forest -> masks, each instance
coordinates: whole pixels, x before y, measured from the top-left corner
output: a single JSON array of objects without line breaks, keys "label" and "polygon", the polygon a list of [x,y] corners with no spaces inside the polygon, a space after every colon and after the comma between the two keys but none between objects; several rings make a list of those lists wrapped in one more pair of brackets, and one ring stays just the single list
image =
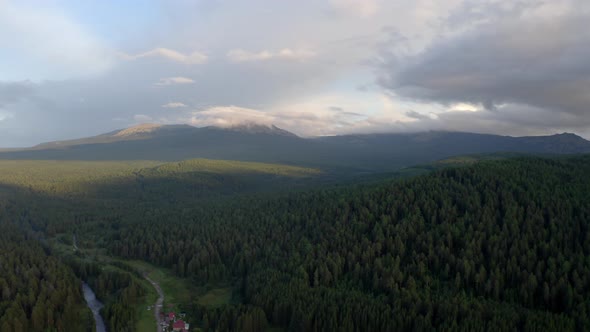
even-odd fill
[{"label": "forest", "polygon": [[50,255],[44,247],[30,233],[22,231],[19,226],[5,216],[2,210],[0,217],[0,331],[94,331],[94,322],[91,312],[85,307],[79,282],[71,269],[57,258]]},{"label": "forest", "polygon": [[[523,157],[449,164],[422,175],[406,177],[390,175],[365,181],[351,181],[338,185],[319,170],[277,165],[200,161],[166,164],[132,162],[125,165],[66,162],[55,168],[45,162],[2,162],[0,169],[30,168],[20,176],[0,176],[1,231],[0,318],[1,330],[68,331],[93,330],[92,317],[81,299],[80,280],[87,281],[106,304],[102,312],[111,331],[131,331],[138,317],[132,308],[147,291],[134,269],[124,264],[108,267],[92,253],[127,261],[143,261],[169,270],[198,287],[221,283],[231,286],[234,302],[215,307],[205,306],[196,297],[183,305],[196,330],[211,331],[372,331],[487,330],[565,331],[590,330],[590,161],[590,155],[551,158]],[[66,242],[74,233],[88,253],[65,254],[53,244],[58,237]],[[62,180],[49,183],[45,174]],[[92,171],[93,167],[102,167],[104,173]]]}]

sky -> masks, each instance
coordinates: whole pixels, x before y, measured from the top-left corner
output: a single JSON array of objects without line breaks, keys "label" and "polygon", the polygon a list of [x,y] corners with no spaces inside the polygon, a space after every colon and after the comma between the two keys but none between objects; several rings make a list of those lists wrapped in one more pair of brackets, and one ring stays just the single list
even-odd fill
[{"label": "sky", "polygon": [[572,132],[590,139],[590,23],[590,0],[311,0],[283,1],[271,0],[95,0],[0,0],[0,147],[22,147],[48,141],[90,136],[143,123],[231,126],[246,122],[273,124],[304,137],[337,134],[439,130],[460,131],[519,136]]}]

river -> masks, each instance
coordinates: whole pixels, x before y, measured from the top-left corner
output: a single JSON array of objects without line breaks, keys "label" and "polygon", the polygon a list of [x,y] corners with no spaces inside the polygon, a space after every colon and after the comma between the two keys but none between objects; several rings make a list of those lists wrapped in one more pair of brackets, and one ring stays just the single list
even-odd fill
[{"label": "river", "polygon": [[87,285],[84,281],[83,286],[83,294],[89,308],[92,311],[96,325],[96,332],[106,332],[105,325],[103,319],[100,314],[100,310],[104,305],[96,298],[95,294],[88,284]]}]

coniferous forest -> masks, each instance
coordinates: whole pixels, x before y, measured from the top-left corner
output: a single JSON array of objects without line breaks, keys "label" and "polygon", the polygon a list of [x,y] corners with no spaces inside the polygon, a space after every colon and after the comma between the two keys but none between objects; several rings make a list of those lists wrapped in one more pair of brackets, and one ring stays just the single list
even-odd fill
[{"label": "coniferous forest", "polygon": [[93,331],[93,322],[91,313],[85,308],[79,283],[71,269],[50,254],[29,234],[22,232],[18,227],[8,220],[2,211],[0,230],[0,287],[1,291],[0,308],[0,331]]},{"label": "coniferous forest", "polygon": [[[81,281],[86,281],[105,304],[102,314],[110,331],[132,331],[139,318],[135,307],[150,288],[140,281],[142,275],[127,262],[143,261],[168,270],[177,277],[199,287],[222,283],[231,287],[233,301],[217,306],[206,306],[196,296],[182,305],[192,320],[192,329],[207,331],[263,331],[271,328],[287,331],[429,331],[433,330],[488,331],[590,331],[590,156],[550,158],[520,157],[437,167],[425,175],[353,181],[338,185],[318,180],[322,172],[249,165],[245,171],[240,164],[220,166],[191,162],[138,170],[136,164],[99,173],[87,171],[92,165],[65,164],[65,178],[49,184],[43,174],[52,168],[32,161],[26,167],[40,170],[1,180],[0,328],[4,331],[93,331],[93,321],[81,295]],[[55,242],[69,248],[73,233],[86,252],[64,253]],[[104,256],[118,260],[106,268]],[[247,189],[251,183],[264,183],[256,190]]]}]

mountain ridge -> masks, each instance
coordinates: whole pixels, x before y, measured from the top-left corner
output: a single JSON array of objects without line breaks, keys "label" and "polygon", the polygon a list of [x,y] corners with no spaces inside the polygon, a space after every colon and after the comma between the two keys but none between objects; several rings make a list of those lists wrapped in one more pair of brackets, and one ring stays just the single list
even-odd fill
[{"label": "mountain ridge", "polygon": [[91,144],[110,143],[130,139],[146,139],[154,135],[175,134],[175,131],[186,131],[203,129],[216,130],[234,131],[252,134],[271,134],[296,137],[298,136],[290,132],[273,125],[248,124],[225,127],[212,126],[200,127],[196,127],[185,124],[162,124],[145,123],[93,136],[66,140],[44,142],[36,145],[30,148],[22,148],[17,150],[64,147],[75,145]]},{"label": "mountain ridge", "polygon": [[342,168],[366,171],[387,171],[459,155],[484,153],[507,152],[538,154],[565,154],[590,153],[590,142],[575,134],[565,133],[546,136],[529,136],[519,137],[472,133],[436,131],[404,133],[361,134],[304,138],[275,126],[253,124],[225,127],[195,127],[188,125],[165,125],[143,124],[91,137],[62,141],[42,143],[34,147],[0,152],[0,159],[103,160],[151,160],[172,161],[199,158],[278,163],[325,168]]}]

